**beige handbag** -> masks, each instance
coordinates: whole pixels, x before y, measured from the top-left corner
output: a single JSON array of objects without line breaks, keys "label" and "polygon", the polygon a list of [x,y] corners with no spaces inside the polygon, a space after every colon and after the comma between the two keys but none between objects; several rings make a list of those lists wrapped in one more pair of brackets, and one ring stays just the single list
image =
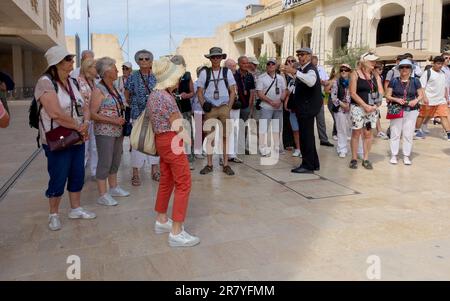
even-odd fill
[{"label": "beige handbag", "polygon": [[136,150],[145,154],[150,155],[156,156],[155,136],[151,122],[151,113],[149,109],[146,109],[139,117],[133,126],[133,128],[130,137],[130,141],[132,148]]}]

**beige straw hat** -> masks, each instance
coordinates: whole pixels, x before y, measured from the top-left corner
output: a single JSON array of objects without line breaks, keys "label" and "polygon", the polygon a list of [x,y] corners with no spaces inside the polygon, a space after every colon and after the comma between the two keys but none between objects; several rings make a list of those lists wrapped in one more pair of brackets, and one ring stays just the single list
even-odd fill
[{"label": "beige straw hat", "polygon": [[170,61],[170,58],[164,57],[159,60],[154,62],[152,70],[156,78],[157,82],[155,89],[158,90],[163,90],[175,86],[179,81],[181,77],[185,74],[186,70],[183,65],[177,65]]}]

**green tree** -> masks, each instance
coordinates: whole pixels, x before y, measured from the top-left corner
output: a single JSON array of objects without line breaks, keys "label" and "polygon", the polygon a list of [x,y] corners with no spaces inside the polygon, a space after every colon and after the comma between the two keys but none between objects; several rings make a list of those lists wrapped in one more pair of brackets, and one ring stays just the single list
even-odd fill
[{"label": "green tree", "polygon": [[327,59],[326,64],[332,66],[335,68],[339,68],[343,64],[349,64],[352,68],[356,68],[361,55],[369,51],[369,47],[365,46],[363,47],[359,47],[351,48],[345,47],[337,49],[333,55],[327,55]]},{"label": "green tree", "polygon": [[259,64],[257,68],[260,72],[265,72],[268,59],[267,54],[265,54],[263,55],[258,58]]}]

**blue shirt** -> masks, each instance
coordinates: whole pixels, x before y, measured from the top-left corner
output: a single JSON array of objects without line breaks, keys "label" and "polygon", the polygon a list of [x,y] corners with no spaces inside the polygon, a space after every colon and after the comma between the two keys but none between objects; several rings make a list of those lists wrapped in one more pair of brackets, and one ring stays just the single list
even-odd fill
[{"label": "blue shirt", "polygon": [[143,78],[148,84],[148,90],[153,91],[153,90],[157,83],[156,78],[153,74],[147,75],[149,76],[143,75],[142,79],[140,71],[136,71],[131,74],[128,80],[125,87],[130,93],[131,107],[131,117],[133,120],[137,120],[144,110],[145,110],[149,94],[147,90]]}]

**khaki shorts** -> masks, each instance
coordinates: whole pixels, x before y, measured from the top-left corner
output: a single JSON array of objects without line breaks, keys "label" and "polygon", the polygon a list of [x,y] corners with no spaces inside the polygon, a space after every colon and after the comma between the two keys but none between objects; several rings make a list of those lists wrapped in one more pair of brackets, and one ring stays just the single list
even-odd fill
[{"label": "khaki shorts", "polygon": [[[226,124],[228,119],[230,119],[230,110],[228,105],[223,105],[219,107],[213,107],[210,113],[205,113],[205,122],[211,119],[216,119],[220,121],[222,125],[223,131],[224,136],[227,132],[226,133],[227,128]],[[210,133],[214,132],[214,128],[210,131],[206,131],[206,134],[210,134]]]},{"label": "khaki shorts", "polygon": [[423,118],[444,117],[448,117],[448,108],[447,104],[441,104],[443,105],[432,106],[422,105],[420,111],[419,117]]}]

